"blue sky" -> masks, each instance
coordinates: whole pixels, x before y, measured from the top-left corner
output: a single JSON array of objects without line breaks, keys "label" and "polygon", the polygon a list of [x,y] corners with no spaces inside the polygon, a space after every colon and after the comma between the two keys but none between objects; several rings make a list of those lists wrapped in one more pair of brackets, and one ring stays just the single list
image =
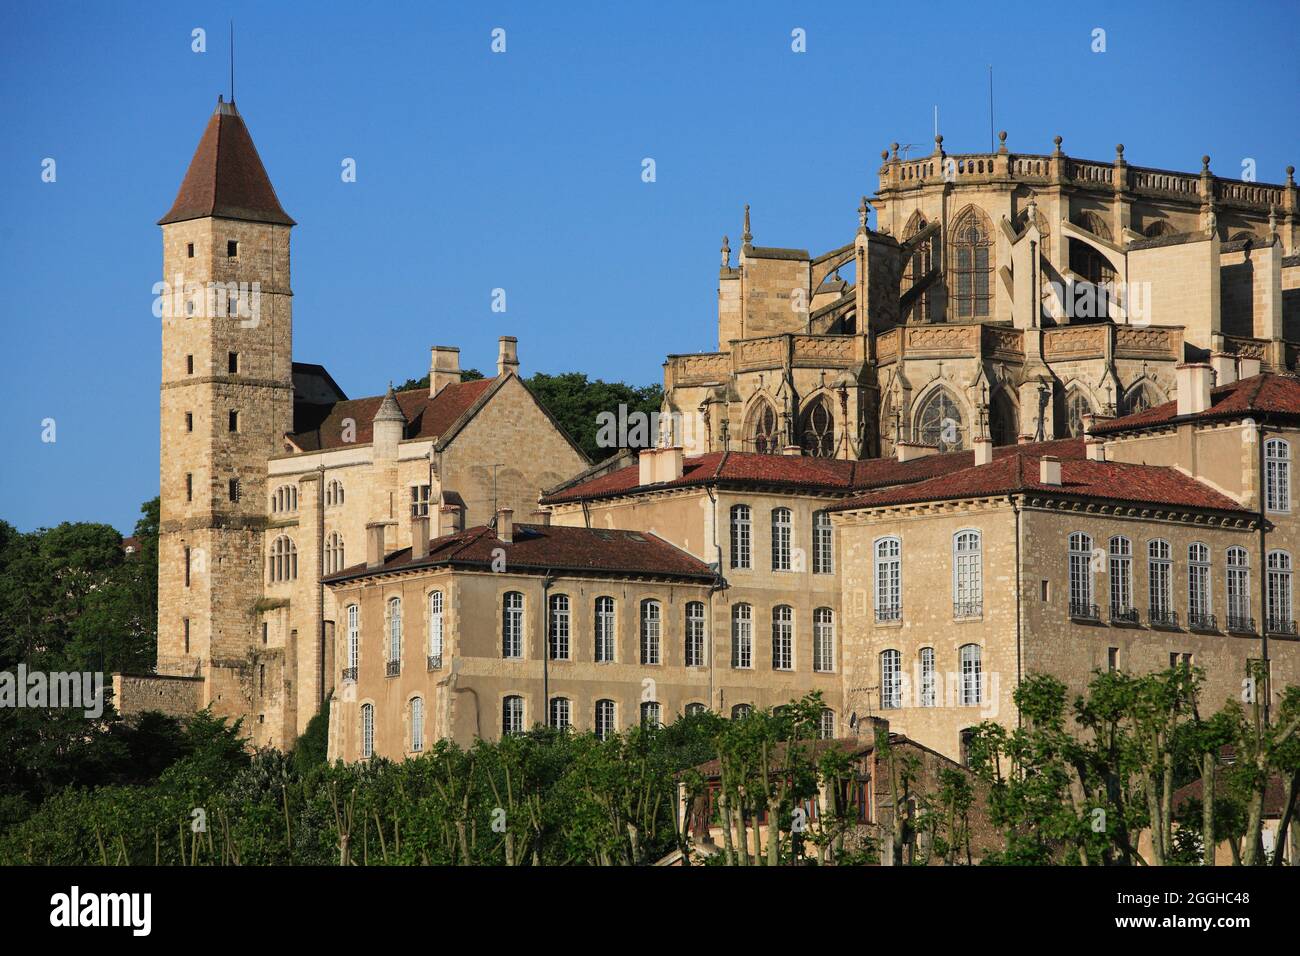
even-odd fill
[{"label": "blue sky", "polygon": [[[996,119],[1012,150],[1045,153],[1058,132],[1071,155],[1108,160],[1120,141],[1133,164],[1194,171],[1205,152],[1219,175],[1239,176],[1243,158],[1255,159],[1260,181],[1278,182],[1300,155],[1297,128],[1296,4],[1250,4],[935,4],[820,3],[484,4],[8,3],[0,14],[0,82],[6,129],[0,140],[0,264],[6,356],[0,436],[0,517],[25,530],[69,520],[105,521],[129,532],[141,501],[157,493],[160,336],[150,289],[162,272],[159,219],[169,206],[228,72],[227,20],[236,20],[236,98],[285,208],[300,224],[293,232],[295,359],[325,364],[349,395],[364,395],[427,370],[430,344],[459,344],[464,365],[491,369],[498,335],[518,335],[524,372],[573,370],[639,384],[659,380],[665,353],[711,349],[715,343],[715,281],[721,235],[738,247],[742,204],[752,203],[755,243],[826,250],[851,238],[859,195],[873,191],[880,150],[893,140],[932,149],[934,105],[950,152],[980,151],[989,144],[987,66],[995,67]],[[207,53],[191,52],[191,30],[207,29]],[[507,313],[491,312],[491,289],[506,289]],[[357,160],[357,183],[340,181],[343,158]],[[506,29],[506,54],[491,53],[490,32]],[[57,182],[41,182],[43,158],[57,160]],[[791,52],[792,29],[806,30],[807,53]],[[56,419],[57,442],[41,442],[44,418]],[[657,182],[641,182],[643,158],[655,159]],[[1093,29],[1106,30],[1106,52],[1091,52]]]}]

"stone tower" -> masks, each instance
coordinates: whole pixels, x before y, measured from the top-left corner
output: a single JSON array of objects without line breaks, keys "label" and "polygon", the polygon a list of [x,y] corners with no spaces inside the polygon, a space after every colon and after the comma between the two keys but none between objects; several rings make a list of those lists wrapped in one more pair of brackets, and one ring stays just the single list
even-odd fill
[{"label": "stone tower", "polygon": [[264,639],[256,620],[263,593],[267,458],[282,450],[283,437],[293,426],[290,230],[295,223],[283,210],[236,105],[219,99],[171,208],[159,222],[163,232],[162,334],[158,672],[203,678],[202,704],[221,714],[247,714],[258,651]]}]

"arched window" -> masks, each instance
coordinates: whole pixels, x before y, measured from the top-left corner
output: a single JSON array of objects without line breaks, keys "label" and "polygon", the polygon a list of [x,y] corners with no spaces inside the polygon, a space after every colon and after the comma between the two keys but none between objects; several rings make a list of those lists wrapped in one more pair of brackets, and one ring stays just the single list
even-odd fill
[{"label": "arched window", "polygon": [[978,618],[982,616],[982,534],[976,530],[965,530],[956,533],[953,538],[953,591],[954,619]]},{"label": "arched window", "polygon": [[367,703],[362,705],[361,710],[361,759],[370,759],[374,752],[374,709],[372,704]]},{"label": "arched window", "polygon": [[761,399],[751,412],[747,431],[747,439],[750,450],[763,454],[780,454],[782,442],[778,426],[778,418],[775,410],[769,402]]},{"label": "arched window", "polygon": [[344,489],[342,483],[337,479],[331,479],[326,486],[325,501],[327,507],[334,507],[344,504]]},{"label": "arched window", "polygon": [[1139,382],[1131,387],[1124,396],[1122,414],[1127,415],[1139,413],[1159,404],[1161,400],[1149,383]]},{"label": "arched window", "polygon": [[1290,461],[1289,444],[1285,439],[1273,438],[1265,441],[1266,483],[1266,505],[1268,511],[1285,513],[1290,511],[1289,467]]},{"label": "arched window", "polygon": [[596,701],[595,708],[594,731],[597,738],[603,741],[616,731],[615,708],[615,701],[608,699],[601,699]]},{"label": "arched window", "polygon": [[936,447],[942,452],[956,451],[964,447],[964,427],[962,414],[956,401],[946,389],[938,388],[930,394],[918,411],[916,419],[916,439],[920,444]]},{"label": "arched window", "polygon": [[698,702],[687,703],[684,709],[684,713],[686,717],[691,717],[700,715],[706,713],[707,709],[705,704]]},{"label": "arched window", "polygon": [[431,591],[428,598],[429,620],[428,669],[441,669],[442,663],[444,640],[444,626],[443,595],[440,590]]},{"label": "arched window", "polygon": [[[936,235],[932,234],[929,238],[917,244],[906,263],[900,291],[904,293],[913,288],[936,267]],[[932,322],[938,320],[932,288],[933,284],[917,299],[913,299],[903,321]],[[928,226],[927,220],[918,212],[913,214],[904,232],[905,241],[913,238]]]},{"label": "arched window", "polygon": [[297,511],[297,485],[282,485],[277,488],[272,497],[272,513],[289,513]]},{"label": "arched window", "polygon": [[555,697],[550,700],[549,713],[549,727],[560,730],[568,730],[571,726],[571,703],[569,699],[564,697]]},{"label": "arched window", "polygon": [[1212,612],[1211,561],[1209,547],[1199,542],[1193,542],[1188,549],[1188,625],[1192,628],[1211,631],[1214,627]]},{"label": "arched window", "polygon": [[503,698],[502,721],[502,729],[503,735],[521,734],[524,730],[524,699],[517,695],[510,695]]},{"label": "arched window", "polygon": [[981,211],[972,207],[959,216],[953,231],[951,267],[951,285],[952,313],[958,320],[990,316],[993,262],[991,231],[987,218]]},{"label": "arched window", "polygon": [[641,726],[648,728],[657,728],[662,726],[660,704],[655,701],[646,701],[641,703],[640,707],[641,717]]},{"label": "arched window", "polygon": [[1266,621],[1269,633],[1287,635],[1295,634],[1295,625],[1292,615],[1292,559],[1288,552],[1280,550],[1269,551],[1267,558],[1267,608]]},{"label": "arched window", "polygon": [[961,704],[967,706],[980,704],[983,700],[982,691],[982,673],[981,650],[979,646],[974,644],[967,644],[960,647],[961,681]]},{"label": "arched window", "polygon": [[269,576],[272,583],[296,580],[297,574],[297,556],[296,547],[291,539],[285,535],[280,535],[273,540],[270,553],[269,566]]},{"label": "arched window", "polygon": [[1173,608],[1172,583],[1173,568],[1171,547],[1169,542],[1159,539],[1152,539],[1148,544],[1149,620],[1154,625],[1172,626],[1177,623]]},{"label": "arched window", "polygon": [[731,710],[731,719],[736,720],[740,720],[750,716],[753,710],[752,705],[747,703],[740,703],[733,706]]},{"label": "arched window", "polygon": [[641,602],[641,621],[640,662],[644,665],[657,665],[661,663],[661,604],[656,600],[648,599]]},{"label": "arched window", "polygon": [[989,409],[989,419],[990,437],[995,447],[1017,444],[1019,433],[1018,417],[1015,406],[1005,389],[999,389],[992,398]]},{"label": "arched window", "polygon": [[[1083,280],[1096,286],[1108,285],[1115,280],[1114,267],[1109,259],[1095,247],[1080,239],[1070,238],[1068,248],[1070,270]],[[1071,314],[1080,318],[1101,318],[1109,315],[1108,304],[1099,292],[1091,303],[1087,303],[1086,291],[1082,293],[1076,289],[1070,302]]]},{"label": "arched window", "polygon": [[937,686],[935,664],[935,652],[933,647],[925,647],[920,650],[919,657],[920,680],[919,697],[919,705],[923,707],[933,707],[937,705]]},{"label": "arched window", "polygon": [[686,603],[685,612],[684,658],[685,666],[703,666],[705,662],[704,650],[705,640],[705,605],[701,602],[694,601]]},{"label": "arched window", "polygon": [[1070,535],[1068,553],[1070,617],[1089,619],[1097,617],[1093,593],[1092,560],[1092,538],[1085,533],[1077,532]]},{"label": "arched window", "polygon": [[388,626],[389,634],[387,675],[394,676],[400,668],[402,637],[402,603],[400,597],[394,597],[388,600]]},{"label": "arched window", "polygon": [[1132,566],[1132,545],[1129,538],[1122,536],[1115,536],[1110,539],[1108,556],[1110,591],[1110,619],[1128,623],[1135,623],[1136,613],[1133,605]]},{"label": "arched window", "polygon": [[789,508],[781,507],[772,510],[771,515],[771,565],[773,571],[791,571],[792,521],[792,513]]},{"label": "arched window", "polygon": [[832,458],[835,454],[834,418],[828,402],[822,397],[810,403],[802,413],[800,424],[801,443],[805,454],[814,457]]},{"label": "arched window", "polygon": [[1083,415],[1095,413],[1092,404],[1086,393],[1082,389],[1076,388],[1070,390],[1066,398],[1067,430],[1069,437],[1080,437],[1084,435],[1084,428]]},{"label": "arched window", "polygon": [[831,608],[822,607],[814,610],[813,617],[813,670],[819,672],[833,672],[835,668],[835,642],[834,613]]},{"label": "arched window", "polygon": [[738,504],[730,508],[730,565],[732,569],[750,569],[752,565],[752,534],[751,511],[748,505]]},{"label": "arched window", "polygon": [[549,618],[548,630],[549,634],[548,645],[551,660],[570,660],[570,600],[567,595],[557,594],[550,597]]},{"label": "arched window", "polygon": [[614,598],[607,596],[599,596],[595,603],[594,634],[595,640],[594,659],[597,663],[615,661],[615,607]]},{"label": "arched window", "polygon": [[901,540],[896,537],[888,537],[877,540],[874,546],[875,561],[874,578],[876,583],[874,596],[875,604],[875,616],[877,622],[890,622],[901,621]]},{"label": "arched window", "polygon": [[518,659],[523,657],[523,625],[524,603],[523,594],[515,590],[503,594],[502,646],[504,658]]},{"label": "arched window", "polygon": [[902,707],[902,687],[901,660],[900,651],[893,649],[887,649],[880,654],[880,667],[881,709],[890,709]]},{"label": "arched window", "polygon": [[786,605],[780,605],[773,608],[772,617],[772,665],[774,670],[792,670],[794,666],[793,627],[793,609]]},{"label": "arched window", "polygon": [[819,735],[820,739],[835,739],[835,714],[833,710],[829,708],[824,708],[820,714],[819,727]]},{"label": "arched window", "polygon": [[342,570],[346,567],[344,545],[341,535],[337,531],[331,532],[326,540],[325,553],[325,567],[326,573],[334,573]]},{"label": "arched window", "polygon": [[1110,228],[1102,217],[1094,211],[1086,211],[1075,217],[1075,224],[1101,238],[1109,241],[1112,237]]},{"label": "arched window", "polygon": [[422,698],[417,696],[411,699],[410,708],[411,752],[419,752],[423,751],[424,729],[424,715]]},{"label": "arched window", "polygon": [[822,510],[813,514],[813,560],[812,573],[817,574],[832,574],[834,570],[833,549],[833,526],[830,514]]},{"label": "arched window", "polygon": [[745,669],[753,667],[753,652],[752,609],[749,604],[741,603],[732,606],[732,667]]},{"label": "arched window", "polygon": [[1147,237],[1154,238],[1174,234],[1175,230],[1168,220],[1162,219],[1157,219],[1147,224],[1143,229],[1143,235]]},{"label": "arched window", "polygon": [[1250,587],[1249,554],[1243,547],[1230,547],[1226,554],[1227,627],[1229,631],[1240,633],[1254,633],[1254,627],[1250,612]]},{"label": "arched window", "polygon": [[347,641],[347,661],[343,676],[344,681],[356,681],[358,673],[359,661],[359,605],[354,604],[347,606],[346,613]]}]

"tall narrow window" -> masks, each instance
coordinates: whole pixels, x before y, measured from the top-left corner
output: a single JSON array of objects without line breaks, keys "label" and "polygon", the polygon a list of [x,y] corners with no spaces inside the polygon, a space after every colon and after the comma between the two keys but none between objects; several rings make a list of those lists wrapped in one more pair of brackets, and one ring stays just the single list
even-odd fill
[{"label": "tall narrow window", "polygon": [[1173,607],[1172,580],[1172,552],[1169,542],[1156,538],[1148,543],[1149,616],[1151,624],[1159,626],[1171,626],[1177,623]]},{"label": "tall narrow window", "polygon": [[605,699],[596,700],[595,709],[594,731],[597,738],[604,741],[616,730],[615,713],[615,704],[613,700]]},{"label": "tall narrow window", "polygon": [[1279,437],[1265,441],[1266,485],[1266,494],[1267,510],[1273,512],[1290,512],[1289,468],[1290,462],[1289,443]]},{"label": "tall narrow window", "polygon": [[334,573],[342,570],[346,566],[344,544],[341,535],[336,531],[330,533],[326,541],[325,550],[325,567],[326,573]]},{"label": "tall narrow window", "polygon": [[186,487],[186,501],[192,501],[193,497],[193,477],[192,473],[186,473],[185,479]]},{"label": "tall narrow window", "polygon": [[595,639],[594,658],[595,662],[611,662],[615,660],[615,606],[613,597],[601,596],[595,600],[594,634]]},{"label": "tall narrow window", "polygon": [[1188,547],[1188,625],[1193,628],[1208,630],[1213,628],[1210,550],[1204,543],[1194,542]]},{"label": "tall narrow window", "polygon": [[238,503],[241,498],[241,483],[239,478],[232,478],[228,480],[228,500],[233,503]]},{"label": "tall narrow window", "polygon": [[792,513],[789,508],[777,508],[772,510],[771,519],[771,534],[772,544],[771,565],[773,571],[790,571],[791,566]]},{"label": "tall narrow window", "polygon": [[881,707],[887,709],[897,708],[902,706],[901,663],[901,658],[899,650],[889,649],[882,652],[880,656],[880,673]]},{"label": "tall narrow window", "polygon": [[423,750],[424,732],[424,714],[422,698],[417,696],[411,699],[410,708],[411,752],[419,752]]},{"label": "tall narrow window", "polygon": [[990,316],[992,261],[992,244],[988,222],[983,213],[972,207],[960,216],[953,230],[951,291],[953,312],[958,320]]},{"label": "tall narrow window", "polygon": [[1092,538],[1087,534],[1076,532],[1069,536],[1069,553],[1070,616],[1077,618],[1089,619],[1097,616],[1093,595],[1092,560]]},{"label": "tall narrow window", "polygon": [[954,617],[958,619],[978,618],[982,616],[982,539],[979,531],[968,530],[956,533],[953,540],[953,589]]},{"label": "tall narrow window", "polygon": [[560,697],[551,698],[549,709],[549,726],[555,729],[564,730],[571,727],[571,703],[568,698]]},{"label": "tall narrow window", "polygon": [[367,703],[361,707],[362,728],[361,755],[362,759],[370,759],[374,752],[374,709],[372,704]]},{"label": "tall narrow window", "polygon": [[185,412],[185,423],[187,432],[193,432],[193,412]]},{"label": "tall narrow window", "polygon": [[356,681],[359,663],[359,606],[354,604],[347,607],[347,663],[343,676],[344,680]]},{"label": "tall narrow window", "polygon": [[835,735],[835,714],[833,710],[829,708],[824,708],[821,713],[819,724],[819,737],[822,739],[834,739]]},{"label": "tall narrow window", "polygon": [[429,593],[429,625],[428,668],[433,669],[441,668],[442,664],[444,641],[444,625],[443,594],[439,589]]},{"label": "tall narrow window", "polygon": [[792,670],[794,665],[793,630],[793,609],[785,604],[774,608],[772,614],[772,667],[777,670]]},{"label": "tall narrow window", "polygon": [[239,357],[237,352],[228,352],[228,373],[235,374],[239,372]]},{"label": "tall narrow window", "polygon": [[753,666],[752,607],[748,604],[741,603],[733,606],[732,615],[732,668],[749,668]]},{"label": "tall narrow window", "polygon": [[877,622],[890,622],[901,621],[901,541],[894,536],[878,540],[875,545],[875,616]]},{"label": "tall narrow window", "polygon": [[644,600],[641,605],[641,664],[646,665],[657,665],[661,663],[661,606],[659,602],[654,600]]},{"label": "tall narrow window", "polygon": [[832,574],[834,570],[833,551],[833,528],[830,516],[827,512],[819,511],[813,515],[813,552],[812,573],[817,574]]},{"label": "tall narrow window", "polygon": [[736,505],[731,508],[730,537],[731,541],[730,556],[730,565],[732,569],[751,569],[752,563],[751,544],[752,540],[751,511],[748,505]]},{"label": "tall narrow window", "polygon": [[1226,558],[1227,626],[1230,631],[1249,633],[1255,631],[1250,612],[1250,580],[1248,552],[1244,548],[1232,547],[1227,550]]},{"label": "tall narrow window", "polygon": [[687,602],[685,609],[685,627],[684,654],[685,666],[703,666],[705,662],[705,605],[701,602]]},{"label": "tall narrow window", "polygon": [[190,619],[187,617],[183,619],[183,629],[184,651],[185,655],[190,653]]},{"label": "tall narrow window", "polygon": [[431,487],[428,483],[410,486],[411,506],[411,517],[424,517],[429,515],[429,507]]},{"label": "tall narrow window", "polygon": [[522,697],[515,695],[510,695],[503,698],[502,721],[502,727],[503,735],[521,734],[524,730],[524,701]]},{"label": "tall narrow window", "polygon": [[388,623],[389,627],[388,660],[387,672],[389,677],[396,675],[400,669],[402,633],[402,606],[400,597],[393,597],[388,602]]},{"label": "tall narrow window", "polygon": [[549,630],[549,642],[550,660],[570,660],[570,601],[568,595],[552,595],[550,599]]},{"label": "tall narrow window", "polygon": [[920,682],[919,693],[919,704],[923,707],[933,707],[937,705],[937,685],[935,663],[935,650],[931,647],[926,647],[921,649],[919,657]]},{"label": "tall narrow window", "polygon": [[184,586],[187,588],[191,585],[191,547],[185,545],[183,555]]},{"label": "tall narrow window", "polygon": [[803,411],[800,422],[801,444],[805,454],[813,457],[834,458],[836,445],[834,430],[834,418],[828,402],[822,398],[815,401]]},{"label": "tall narrow window", "polygon": [[834,613],[831,608],[822,607],[814,610],[813,617],[813,669],[819,672],[832,672],[835,668],[835,642]]},{"label": "tall narrow window", "polygon": [[523,657],[523,593],[512,591],[506,592],[503,599],[502,644],[504,658],[518,659]]},{"label": "tall narrow window", "polygon": [[1288,552],[1279,550],[1269,551],[1267,558],[1267,582],[1266,586],[1267,606],[1267,625],[1269,633],[1289,635],[1295,633],[1295,626],[1292,616],[1292,559]]},{"label": "tall narrow window", "polygon": [[968,706],[980,704],[983,700],[982,693],[982,673],[981,650],[978,645],[970,644],[960,647],[961,681],[961,704]]},{"label": "tall narrow window", "polygon": [[655,701],[647,701],[640,704],[641,718],[641,723],[643,727],[652,728],[657,728],[661,726],[661,711],[660,704]]}]

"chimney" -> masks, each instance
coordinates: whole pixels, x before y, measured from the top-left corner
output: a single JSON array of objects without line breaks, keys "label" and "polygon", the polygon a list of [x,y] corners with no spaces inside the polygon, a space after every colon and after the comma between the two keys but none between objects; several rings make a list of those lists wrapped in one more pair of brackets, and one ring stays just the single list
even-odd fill
[{"label": "chimney", "polygon": [[649,485],[656,482],[656,462],[657,448],[645,448],[640,450],[638,460],[639,471],[638,484],[643,485]]},{"label": "chimney", "polygon": [[905,462],[938,453],[938,447],[912,442],[900,441],[895,444],[896,457],[899,462]]},{"label": "chimney", "polygon": [[366,525],[367,541],[367,567],[374,569],[382,566],[386,557],[385,540],[385,529],[387,522],[370,522]]},{"label": "chimney", "polygon": [[781,454],[785,456],[802,456],[803,452],[801,446],[792,444],[782,447]]},{"label": "chimney", "polygon": [[682,447],[660,448],[655,458],[656,464],[656,482],[667,482],[674,481],[682,477],[684,470],[684,453]]},{"label": "chimney", "polygon": [[1211,355],[1210,363],[1214,373],[1214,385],[1219,386],[1233,384],[1237,377],[1237,364],[1235,356],[1227,353],[1216,352]]},{"label": "chimney", "polygon": [[496,513],[496,536],[503,543],[509,544],[513,542],[513,509],[507,508],[501,508]]},{"label": "chimney", "polygon": [[974,462],[976,466],[986,465],[991,463],[993,459],[993,444],[991,439],[986,437],[978,437],[974,439]]},{"label": "chimney", "polygon": [[1104,462],[1106,460],[1105,453],[1105,443],[1104,439],[1089,437],[1085,439],[1085,448],[1087,460]]},{"label": "chimney", "polygon": [[548,527],[551,525],[552,515],[551,511],[547,509],[539,509],[532,512],[531,516],[534,524],[544,527]]},{"label": "chimney", "polygon": [[419,560],[427,557],[429,552],[429,519],[427,515],[412,517],[411,522],[412,550],[412,560]]},{"label": "chimney", "polygon": [[1262,364],[1261,360],[1257,358],[1241,356],[1238,361],[1238,373],[1239,379],[1246,379],[1261,374],[1262,368]]},{"label": "chimney", "polygon": [[459,383],[460,377],[459,348],[455,347],[435,345],[431,347],[430,380],[430,398],[434,397],[447,385]]},{"label": "chimney", "polygon": [[439,508],[440,527],[439,531],[440,535],[451,535],[464,530],[464,520],[462,508],[457,504],[445,504]]},{"label": "chimney", "polygon": [[1212,367],[1205,363],[1185,363],[1177,366],[1177,415],[1181,416],[1198,414],[1210,409],[1210,396]]},{"label": "chimney", "polygon": [[1062,482],[1061,475],[1061,464],[1059,458],[1052,456],[1043,456],[1040,460],[1040,483],[1044,485],[1060,486]]},{"label": "chimney", "polygon": [[510,372],[518,374],[519,370],[519,363],[517,351],[517,338],[513,336],[502,336],[499,340],[499,349],[497,367],[498,376],[503,376]]}]

